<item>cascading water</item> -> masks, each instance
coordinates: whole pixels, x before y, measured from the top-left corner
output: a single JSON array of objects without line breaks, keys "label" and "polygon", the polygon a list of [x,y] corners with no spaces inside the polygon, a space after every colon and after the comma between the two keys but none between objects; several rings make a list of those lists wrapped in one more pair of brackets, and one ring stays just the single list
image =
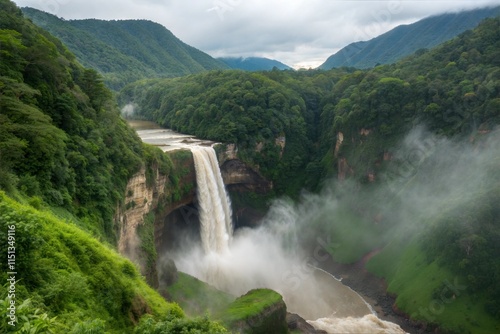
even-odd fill
[{"label": "cascading water", "polygon": [[207,254],[213,252],[220,254],[228,251],[229,244],[232,233],[232,222],[230,200],[225,190],[215,151],[212,147],[205,147],[199,146],[191,148],[194,160],[196,172],[201,237],[203,249]]}]

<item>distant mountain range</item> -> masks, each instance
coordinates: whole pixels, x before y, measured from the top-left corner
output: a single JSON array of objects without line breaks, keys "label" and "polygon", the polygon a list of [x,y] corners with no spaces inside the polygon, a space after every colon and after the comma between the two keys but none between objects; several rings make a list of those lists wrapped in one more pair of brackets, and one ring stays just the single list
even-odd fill
[{"label": "distant mountain range", "polygon": [[275,68],[282,70],[288,70],[293,68],[276,60],[260,57],[245,57],[247,58],[239,57],[222,57],[217,59],[222,61],[230,67],[234,69],[239,69],[249,71],[262,71],[271,70]]},{"label": "distant mountain range", "polygon": [[492,8],[484,8],[475,10],[456,13],[451,13],[434,16],[429,17],[412,24],[399,26],[382,35],[367,41],[357,42],[350,44],[328,58],[319,68],[322,69],[329,69],[341,67],[369,68],[381,64],[387,64],[392,63],[409,55],[420,49],[427,49],[436,46],[457,36],[464,31],[474,28],[485,18],[500,16],[500,6]]},{"label": "distant mountain range", "polygon": [[144,78],[161,77],[176,77],[209,70],[230,68],[226,64],[193,47],[184,43],[162,25],[146,20],[131,20],[109,21],[92,19],[80,20],[65,20],[44,12],[31,8],[22,8],[23,13],[37,25],[45,29],[62,41],[84,66],[92,68],[103,74],[106,84],[113,89],[118,90],[128,83]]}]

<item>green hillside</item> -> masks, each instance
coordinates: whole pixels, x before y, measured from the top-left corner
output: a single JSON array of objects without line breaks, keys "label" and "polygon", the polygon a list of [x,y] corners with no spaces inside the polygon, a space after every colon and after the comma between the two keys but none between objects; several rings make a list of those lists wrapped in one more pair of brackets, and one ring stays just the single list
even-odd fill
[{"label": "green hillside", "polygon": [[166,77],[176,77],[208,70],[229,68],[225,64],[194,48],[182,42],[164,27],[151,21],[140,20],[107,21],[91,19],[66,21],[50,14],[31,8],[23,8],[23,13],[37,25],[45,29],[62,41],[84,66],[97,70],[104,76],[105,83],[112,89],[117,90],[126,84],[143,78]]},{"label": "green hillside", "polygon": [[455,37],[466,30],[476,27],[480,21],[486,18],[500,16],[500,7],[479,9],[457,13],[449,13],[431,17],[424,19],[412,24],[399,26],[386,33],[376,37],[368,41],[362,41],[353,43],[345,47],[327,59],[319,68],[322,69],[329,69],[342,67],[369,68],[373,67],[379,64],[390,64],[421,49],[429,49],[438,45]]}]

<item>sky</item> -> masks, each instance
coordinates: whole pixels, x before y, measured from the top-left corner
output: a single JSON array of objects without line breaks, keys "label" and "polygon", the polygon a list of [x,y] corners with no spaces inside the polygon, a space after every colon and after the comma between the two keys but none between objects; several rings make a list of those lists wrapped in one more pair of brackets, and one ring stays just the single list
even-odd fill
[{"label": "sky", "polygon": [[184,42],[205,52],[214,57],[230,56],[235,57],[247,57],[254,56],[275,59],[295,68],[314,68],[320,65],[331,55],[352,42],[371,39],[399,25],[412,23],[429,16],[443,13],[496,5],[500,5],[500,0],[448,0],[444,1],[420,0],[409,1],[403,0],[369,1],[363,0],[190,0],[13,0],[19,7],[30,6],[66,19],[78,19],[93,18],[110,20],[115,19],[148,19],[163,25]]}]

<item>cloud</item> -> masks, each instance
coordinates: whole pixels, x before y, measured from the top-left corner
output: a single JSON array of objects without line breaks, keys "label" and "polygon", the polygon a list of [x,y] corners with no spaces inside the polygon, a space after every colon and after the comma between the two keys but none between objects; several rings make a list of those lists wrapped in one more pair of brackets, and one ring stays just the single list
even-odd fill
[{"label": "cloud", "polygon": [[213,56],[265,56],[279,60],[289,65],[308,64],[316,66],[323,62],[326,58],[351,42],[371,39],[401,24],[411,23],[431,15],[498,4],[498,0],[440,1],[423,0],[419,1],[356,1],[297,0],[286,2],[275,0],[203,0],[191,1],[171,0],[167,1],[157,0],[106,0],[15,0],[19,6],[29,6],[49,12],[66,19],[96,18],[103,19],[148,19],[164,25],[183,41]]}]

